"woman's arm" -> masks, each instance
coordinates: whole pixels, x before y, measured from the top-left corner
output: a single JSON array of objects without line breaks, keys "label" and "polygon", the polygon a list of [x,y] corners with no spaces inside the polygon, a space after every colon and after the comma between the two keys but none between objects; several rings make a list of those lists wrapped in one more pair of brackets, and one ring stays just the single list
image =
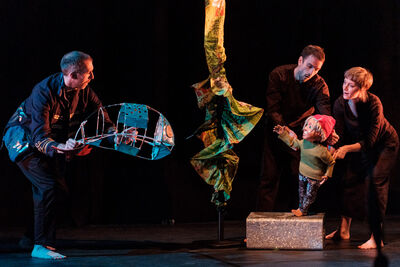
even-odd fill
[{"label": "woman's arm", "polygon": [[380,128],[384,120],[383,113],[383,107],[381,102],[380,102],[379,98],[373,95],[369,94],[368,109],[363,112],[369,112],[368,125],[368,130],[364,139],[356,143],[340,147],[335,151],[334,155],[335,159],[343,159],[347,153],[352,152],[357,152],[362,150],[366,150],[370,149],[374,145],[378,138]]},{"label": "woman's arm", "polygon": [[343,144],[344,140],[344,127],[345,129],[344,122],[344,113],[343,100],[341,95],[335,102],[334,104],[333,111],[333,117],[335,118],[336,122],[335,127],[335,131],[339,138],[336,139],[339,139],[335,141],[338,141],[334,143],[336,147],[334,148],[339,147]]},{"label": "woman's arm", "polygon": [[380,134],[380,130],[385,120],[383,110],[383,106],[379,98],[373,94],[369,94],[368,97],[369,98],[368,103],[368,109],[362,112],[369,114],[368,121],[368,126],[366,134],[364,139],[360,141],[362,151],[368,150],[374,146],[378,139]]},{"label": "woman's arm", "polygon": [[347,153],[352,152],[357,152],[361,150],[361,144],[359,143],[353,143],[355,144],[345,145],[340,147],[334,152],[333,157],[335,159],[343,159],[346,155]]}]

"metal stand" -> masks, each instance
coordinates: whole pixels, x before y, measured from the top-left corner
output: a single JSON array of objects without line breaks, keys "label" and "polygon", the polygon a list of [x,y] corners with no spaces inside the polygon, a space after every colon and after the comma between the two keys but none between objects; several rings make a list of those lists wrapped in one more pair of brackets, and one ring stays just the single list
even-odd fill
[{"label": "metal stand", "polygon": [[218,209],[217,207],[218,214],[218,218],[217,235],[218,239],[214,241],[209,242],[208,245],[209,246],[213,248],[224,248],[239,247],[243,244],[242,240],[225,240],[224,237],[224,218],[225,208],[219,207]]},{"label": "metal stand", "polygon": [[209,240],[197,242],[203,245],[213,248],[223,248],[238,247],[242,245],[243,245],[243,240],[225,240],[224,237],[224,215],[226,212],[226,207],[227,203],[225,201],[222,191],[217,192],[219,193],[213,195],[213,200],[217,200],[218,205],[216,205],[216,209],[218,213],[217,237],[217,240]]},{"label": "metal stand", "polygon": [[218,209],[218,229],[217,233],[218,237],[218,241],[223,241],[224,239],[224,217],[223,213],[221,209]]}]

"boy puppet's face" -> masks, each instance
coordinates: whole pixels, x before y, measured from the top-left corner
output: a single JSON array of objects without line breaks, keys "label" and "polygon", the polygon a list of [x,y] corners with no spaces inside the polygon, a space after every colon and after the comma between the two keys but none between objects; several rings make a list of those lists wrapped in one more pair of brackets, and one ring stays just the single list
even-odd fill
[{"label": "boy puppet's face", "polygon": [[313,119],[311,119],[307,121],[303,128],[303,139],[307,140],[311,142],[319,142],[321,139],[320,133],[315,130],[316,128],[317,121]]}]

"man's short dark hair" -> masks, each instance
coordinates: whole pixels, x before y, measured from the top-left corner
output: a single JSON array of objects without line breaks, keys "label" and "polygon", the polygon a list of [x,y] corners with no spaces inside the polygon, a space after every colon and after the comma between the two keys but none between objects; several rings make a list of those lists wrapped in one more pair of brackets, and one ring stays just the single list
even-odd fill
[{"label": "man's short dark hair", "polygon": [[322,61],[325,61],[325,54],[323,48],[319,47],[321,46],[313,45],[308,45],[302,50],[301,55],[304,58],[302,59],[306,59],[308,56],[312,55],[318,59]]},{"label": "man's short dark hair", "polygon": [[84,72],[83,66],[84,66],[83,62],[87,60],[91,60],[92,62],[92,57],[89,55],[83,52],[77,51],[73,51],[68,53],[63,56],[60,63],[61,70],[65,76],[72,72]]}]

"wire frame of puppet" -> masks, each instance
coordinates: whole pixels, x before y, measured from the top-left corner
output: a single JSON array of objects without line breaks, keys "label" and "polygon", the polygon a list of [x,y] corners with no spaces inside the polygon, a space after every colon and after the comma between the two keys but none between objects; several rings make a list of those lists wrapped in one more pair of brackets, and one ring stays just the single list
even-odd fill
[{"label": "wire frame of puppet", "polygon": [[[124,153],[141,158],[151,160],[155,160],[160,159],[170,154],[174,146],[174,134],[171,126],[167,119],[158,111],[146,105],[127,103],[120,103],[99,108],[97,112],[97,118],[95,136],[86,136],[85,126],[90,118],[96,114],[92,113],[86,120],[82,122],[75,136],[75,141],[80,134],[81,136],[79,142],[85,145],[87,144],[107,149],[115,150]],[[120,106],[116,121],[116,130],[110,133],[105,128],[104,110],[115,106]],[[104,139],[112,140],[114,147],[112,148],[102,145]],[[154,131],[149,131],[148,127],[149,123],[154,123],[155,118],[157,120],[156,124],[150,127],[154,127]],[[149,113],[152,114],[150,122],[149,119]]]}]

